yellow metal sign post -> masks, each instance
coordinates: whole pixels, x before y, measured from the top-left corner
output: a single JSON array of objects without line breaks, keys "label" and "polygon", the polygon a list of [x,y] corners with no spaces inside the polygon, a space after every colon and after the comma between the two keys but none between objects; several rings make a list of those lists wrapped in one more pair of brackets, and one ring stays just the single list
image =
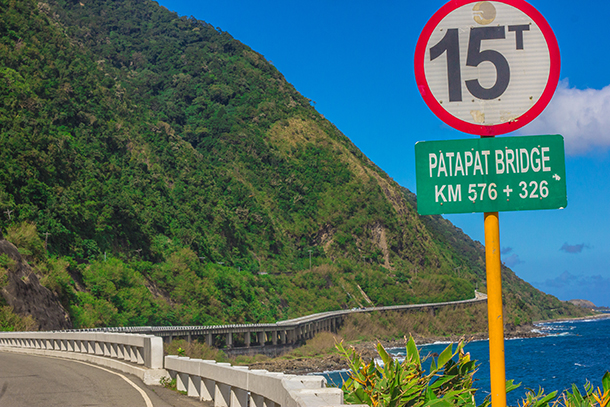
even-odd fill
[{"label": "yellow metal sign post", "polygon": [[513,211],[564,208],[567,204],[564,141],[561,135],[499,137],[483,137],[476,139],[417,142],[415,146],[418,214],[425,215],[480,212],[484,214],[488,305],[491,391],[493,407],[506,407],[504,339],[499,224],[499,211]]},{"label": "yellow metal sign post", "polygon": [[[414,60],[414,71],[418,88],[425,102],[440,119],[457,130],[487,138],[512,132],[529,123],[545,109],[554,94],[560,76],[560,54],[556,39],[548,23],[536,9],[524,0],[451,0],[439,9],[425,25],[416,45]],[[445,145],[445,150],[432,143],[416,145],[418,180],[418,211],[421,215],[475,212],[484,212],[491,386],[491,402],[493,407],[506,407],[506,385],[500,249],[498,211],[562,208],[567,204],[565,189],[565,162],[558,167],[549,163],[551,150],[563,156],[563,140],[559,148],[534,144],[529,150],[521,146],[517,149],[480,149],[460,149],[461,144]],[[536,179],[525,179],[534,155],[542,154],[543,149],[549,156],[543,171],[538,165],[530,170]],[[538,179],[541,172],[548,172],[550,179]],[[508,165],[511,165],[513,181],[503,177],[509,174]],[[551,203],[551,189],[558,200]],[[481,140],[479,147],[491,144]],[[492,179],[493,168],[499,179]],[[471,178],[480,175],[479,181]],[[469,163],[473,170],[468,173]],[[495,165],[487,165],[493,160]]]},{"label": "yellow metal sign post", "polygon": [[499,231],[499,217],[498,212],[485,212],[484,217],[486,261],[487,285],[487,292],[490,362],[491,394],[491,402],[493,407],[506,407],[506,387],[504,341],[504,329],[502,295],[500,246]]}]

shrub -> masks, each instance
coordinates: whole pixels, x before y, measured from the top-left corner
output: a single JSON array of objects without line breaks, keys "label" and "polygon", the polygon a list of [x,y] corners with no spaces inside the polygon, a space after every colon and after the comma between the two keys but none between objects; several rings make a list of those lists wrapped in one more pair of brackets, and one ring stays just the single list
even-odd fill
[{"label": "shrub", "polygon": [[330,332],[321,332],[306,342],[306,344],[295,349],[288,354],[293,357],[314,357],[322,355],[326,355],[333,352],[337,343],[339,342],[339,336],[336,335]]},{"label": "shrub", "polygon": [[189,357],[193,359],[215,360],[223,362],[227,360],[226,355],[221,350],[213,348],[203,343],[196,341],[188,342],[182,339],[172,340],[171,344],[164,344],[164,352],[168,355],[176,355]]},{"label": "shrub", "polygon": [[20,316],[14,313],[13,307],[7,306],[0,306],[0,331],[30,331],[35,330],[37,326],[36,322],[31,315],[25,316]]},{"label": "shrub", "polygon": [[[437,360],[432,359],[429,373],[424,370],[418,350],[411,336],[406,345],[406,357],[402,363],[395,361],[379,343],[376,347],[383,364],[379,366],[373,358],[367,365],[354,349],[346,351],[340,343],[337,347],[347,360],[351,371],[350,377],[343,385],[346,402],[354,404],[366,404],[372,406],[405,406],[422,407],[434,404],[439,406],[464,405],[475,405],[474,396],[476,389],[472,388],[473,377],[475,370],[475,362],[470,360],[470,355],[463,351],[464,342],[460,342],[454,352],[451,344],[440,354]],[[453,358],[458,355],[458,361],[454,363]]]},{"label": "shrub", "polygon": [[555,404],[560,406],[569,407],[605,407],[610,404],[610,373],[606,372],[602,379],[602,390],[598,387],[595,391],[593,387],[588,381],[584,387],[585,391],[583,395],[576,385],[572,385],[572,392],[568,391],[564,392]]},{"label": "shrub", "polygon": [[[348,352],[340,343],[336,347],[347,360],[351,371],[350,376],[343,386],[346,402],[353,404],[365,404],[375,407],[385,406],[392,407],[404,406],[411,407],[435,407],[476,406],[475,397],[476,389],[472,387],[476,370],[476,364],[464,350],[465,343],[461,340],[453,351],[453,345],[449,345],[437,358],[431,357],[429,370],[424,369],[420,355],[412,337],[406,342],[406,355],[403,362],[395,361],[379,343],[376,347],[382,362],[381,366],[373,359],[367,364],[353,348]],[[555,394],[545,397],[532,396],[532,403],[528,407],[545,407],[550,398],[554,398]],[[505,383],[507,392],[517,389],[512,380]],[[479,407],[491,407],[491,401],[487,398]]]},{"label": "shrub", "polygon": [[7,227],[6,239],[15,245],[18,249],[21,255],[29,262],[38,262],[43,261],[46,257],[46,252],[43,240],[38,235],[36,225],[29,222],[21,222],[20,224]]},{"label": "shrub", "polygon": [[[476,362],[470,359],[470,355],[463,350],[465,343],[461,340],[454,351],[451,344],[435,359],[431,357],[429,369],[424,369],[419,352],[412,337],[406,343],[406,356],[403,362],[395,361],[379,343],[376,347],[382,362],[381,366],[373,359],[367,364],[354,349],[345,350],[341,342],[336,348],[347,360],[351,371],[349,379],[345,381],[342,388],[344,392],[346,402],[352,404],[366,404],[373,407],[385,406],[390,407],[405,406],[409,407],[491,407],[489,396],[478,406],[475,400],[476,389],[472,387],[476,370]],[[519,403],[520,407],[583,407],[606,407],[610,405],[610,373],[606,372],[602,379],[602,388],[594,389],[590,383],[586,382],[584,394],[579,391],[576,385],[572,385],[572,391],[566,391],[557,399],[557,390],[547,395],[541,387],[537,392],[529,389],[523,401]],[[519,387],[510,380],[505,383],[507,393]]]}]

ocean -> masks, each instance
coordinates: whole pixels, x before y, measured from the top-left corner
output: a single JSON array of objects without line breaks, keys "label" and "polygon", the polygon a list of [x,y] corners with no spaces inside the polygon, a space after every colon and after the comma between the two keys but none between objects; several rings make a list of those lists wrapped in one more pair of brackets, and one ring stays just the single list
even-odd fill
[{"label": "ocean", "polygon": [[[557,389],[559,393],[575,384],[582,390],[587,380],[596,387],[601,387],[601,379],[605,372],[610,370],[610,318],[542,323],[537,324],[536,329],[547,336],[537,338],[515,339],[505,340],[505,349],[506,379],[513,379],[515,383],[521,383],[521,387],[507,395],[507,405],[516,406],[525,396],[528,388],[537,391],[541,386],[547,394]],[[474,387],[479,389],[476,398],[480,404],[490,391],[489,366],[489,352],[488,341],[475,341],[465,345],[465,351],[470,353],[472,358],[478,361],[480,367],[475,375],[477,380]],[[435,344],[419,346],[421,356],[431,353],[440,353],[448,344]],[[330,383],[342,384],[341,376],[346,376],[347,372],[329,372],[324,374]],[[399,357],[404,355],[404,347],[388,350]]]}]

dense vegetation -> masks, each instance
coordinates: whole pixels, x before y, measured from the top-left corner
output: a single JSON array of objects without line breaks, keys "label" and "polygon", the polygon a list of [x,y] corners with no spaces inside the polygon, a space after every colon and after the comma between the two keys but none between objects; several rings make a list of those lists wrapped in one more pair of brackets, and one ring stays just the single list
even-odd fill
[{"label": "dense vegetation", "polygon": [[[477,370],[477,364],[464,349],[464,344],[461,340],[454,350],[451,344],[435,358],[431,356],[422,358],[412,338],[407,341],[405,359],[401,362],[392,358],[380,343],[377,348],[382,364],[372,358],[368,364],[354,349],[346,350],[341,343],[337,347],[350,366],[350,378],[342,385],[346,402],[353,404],[364,404],[373,407],[387,406],[392,407],[404,406],[413,407],[491,407],[491,395],[487,396],[483,402],[477,405],[475,398],[477,390],[474,376]],[[610,403],[610,373],[606,372],[602,379],[602,388],[595,389],[588,381],[585,385],[582,393],[574,383],[571,390],[566,390],[557,398],[557,390],[545,395],[544,389],[527,389],[526,397],[517,404],[524,407],[604,407]],[[518,388],[521,384],[514,384],[512,380],[507,380],[506,385],[506,393]]]},{"label": "dense vegetation", "polygon": [[[356,147],[301,96],[267,60],[223,31],[193,18],[180,17],[150,1],[121,0],[57,1],[0,0],[0,226],[40,274],[42,283],[57,294],[75,326],[189,324],[270,321],[311,312],[363,305],[442,301],[471,298],[476,285],[485,290],[481,247],[440,217],[419,218],[411,196],[374,165]],[[506,301],[511,323],[578,312],[574,308],[539,292],[506,269]],[[0,298],[3,313],[10,312]]]}]

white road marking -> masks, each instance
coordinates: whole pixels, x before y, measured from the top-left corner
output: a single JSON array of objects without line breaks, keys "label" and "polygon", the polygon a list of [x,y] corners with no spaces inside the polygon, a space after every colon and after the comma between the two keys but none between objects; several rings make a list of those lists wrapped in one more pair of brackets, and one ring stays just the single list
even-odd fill
[{"label": "white road marking", "polygon": [[39,356],[52,358],[79,363],[100,369],[112,374],[116,375],[120,377],[139,392],[143,398],[147,407],[154,407],[153,403],[143,389],[142,389],[127,377],[121,374],[105,368],[97,365],[77,360],[61,358],[47,355],[33,355],[35,356]]},{"label": "white road marking", "polygon": [[[148,396],[145,391],[124,375],[96,365],[76,360],[73,361],[103,370],[112,374],[119,376],[139,392],[143,398],[146,404],[146,407],[154,407],[152,402]],[[67,359],[62,359],[65,360]]]}]

